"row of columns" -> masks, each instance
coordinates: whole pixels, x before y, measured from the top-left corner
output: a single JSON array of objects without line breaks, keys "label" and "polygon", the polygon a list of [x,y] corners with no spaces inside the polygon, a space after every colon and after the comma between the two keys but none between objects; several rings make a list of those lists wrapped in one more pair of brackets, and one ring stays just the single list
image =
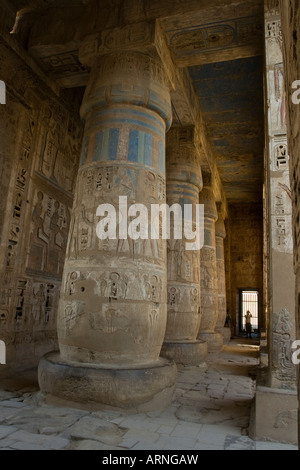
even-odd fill
[{"label": "row of columns", "polygon": [[[221,258],[225,250],[216,250],[215,224],[218,217],[215,200],[211,186],[204,186],[191,129],[171,129],[166,153],[166,134],[170,129],[172,119],[169,76],[162,62],[159,55],[153,50],[112,52],[92,57],[90,77],[81,110],[85,125],[81,162],[77,182],[58,315],[59,352],[50,353],[41,360],[39,368],[39,381],[42,392],[49,399],[57,399],[85,403],[98,403],[102,406],[139,410],[163,408],[171,399],[176,381],[176,362],[187,364],[200,364],[208,352],[222,348],[222,335],[215,331],[219,321],[224,322],[223,313],[218,318],[219,304],[225,295],[225,281],[217,277],[225,274],[217,266],[217,252]],[[103,214],[114,218],[110,208],[120,209],[120,196],[130,205],[139,205],[147,208],[150,214],[152,204],[205,204],[205,225],[204,246],[201,251],[184,251],[185,239],[133,240],[126,231],[130,218],[117,217],[119,233],[107,239],[99,239],[96,229],[100,205],[104,210]],[[149,218],[149,229],[154,221]]]}]

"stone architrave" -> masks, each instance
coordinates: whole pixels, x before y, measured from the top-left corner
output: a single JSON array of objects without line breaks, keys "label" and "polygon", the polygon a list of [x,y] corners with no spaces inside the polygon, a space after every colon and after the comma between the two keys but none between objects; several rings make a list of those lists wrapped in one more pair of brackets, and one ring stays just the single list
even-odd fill
[{"label": "stone architrave", "polygon": [[216,249],[215,226],[218,216],[217,208],[214,194],[211,185],[206,183],[206,179],[211,179],[204,176],[204,187],[200,194],[200,204],[204,204],[204,245],[200,252],[200,266],[201,306],[201,322],[198,335],[198,339],[207,342],[208,352],[215,352],[220,350],[223,345],[223,338],[221,334],[215,331],[218,318],[218,283],[217,270]]},{"label": "stone architrave", "polygon": [[[186,243],[189,242],[183,235],[181,240],[175,238],[173,233],[168,241],[168,316],[166,333],[161,355],[170,359],[174,359],[176,363],[185,364],[200,364],[207,355],[207,343],[197,340],[201,317],[200,298],[200,250],[186,251]],[[170,208],[174,204],[178,204],[184,214],[186,204],[191,204],[195,215],[196,204],[199,204],[199,193],[203,186],[201,170],[199,159],[194,141],[195,130],[192,126],[183,128],[174,128],[167,134],[167,202]]]},{"label": "stone architrave", "polygon": [[[170,81],[153,44],[153,36],[149,41],[149,48],[142,49],[140,27],[135,35],[133,26],[131,37],[137,38],[137,46],[130,44],[121,52],[117,50],[120,40],[117,29],[108,34],[107,47],[100,56],[94,41],[89,48],[84,44],[84,52],[91,66],[91,73],[81,110],[85,125],[81,163],[78,176],[58,314],[59,353],[51,353],[42,359],[39,369],[39,381],[43,395],[84,403],[95,403],[102,406],[135,410],[161,409],[171,400],[176,380],[176,364],[160,356],[166,328],[167,304],[166,240],[132,239],[127,230],[134,218],[117,217],[116,239],[99,239],[95,229],[103,218],[97,216],[99,205],[108,204],[118,213],[120,197],[127,198],[128,209],[134,204],[141,204],[150,211],[151,205],[165,203],[166,194],[165,171],[165,134],[171,123]],[[157,32],[154,28],[153,33],[157,42]]]},{"label": "stone architrave", "polygon": [[224,241],[226,237],[226,230],[223,215],[221,211],[218,211],[218,219],[215,225],[216,252],[217,274],[218,296],[218,317],[216,327],[216,331],[222,334],[224,342],[227,343],[229,342],[231,335],[231,329],[224,327],[226,319],[227,312],[226,305],[226,283],[225,268],[224,245]]}]

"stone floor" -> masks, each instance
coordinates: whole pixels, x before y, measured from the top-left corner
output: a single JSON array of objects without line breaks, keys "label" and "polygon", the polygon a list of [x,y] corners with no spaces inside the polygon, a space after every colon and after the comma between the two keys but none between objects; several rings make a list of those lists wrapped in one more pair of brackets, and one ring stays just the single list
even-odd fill
[{"label": "stone floor", "polygon": [[203,450],[298,450],[294,446],[271,442],[256,442],[248,437],[251,404],[255,393],[255,368],[258,363],[258,347],[254,341],[232,340],[219,354],[209,355],[206,364],[199,367],[179,367],[177,387],[172,404],[163,412],[152,412],[133,415],[123,415],[119,412],[107,411],[90,412],[71,408],[58,408],[41,403],[37,384],[28,382],[0,380],[0,450],[57,450],[148,451],[187,451],[191,453]]}]

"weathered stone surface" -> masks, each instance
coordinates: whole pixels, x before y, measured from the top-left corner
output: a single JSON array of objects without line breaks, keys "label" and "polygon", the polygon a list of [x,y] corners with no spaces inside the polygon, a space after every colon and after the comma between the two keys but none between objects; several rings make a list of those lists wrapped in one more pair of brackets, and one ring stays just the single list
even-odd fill
[{"label": "weathered stone surface", "polygon": [[[198,364],[206,353],[203,341],[208,341],[210,351],[222,348],[221,330],[227,301],[233,325],[232,334],[240,334],[241,316],[236,293],[247,287],[259,291],[259,331],[265,336],[268,325],[268,373],[264,373],[270,384],[281,389],[296,389],[296,369],[291,362],[292,343],[299,335],[299,322],[295,315],[292,234],[294,239],[294,267],[296,275],[296,305],[299,291],[299,139],[300,105],[291,98],[299,79],[299,6],[297,1],[256,0],[213,2],[194,0],[143,0],[63,1],[61,6],[51,0],[2,0],[0,7],[0,79],[6,90],[6,104],[0,107],[0,339],[5,341],[7,366],[1,366],[1,378],[34,366],[45,353],[58,347],[56,324],[60,290],[61,296],[58,333],[62,359],[76,362],[120,367],[137,365],[142,375],[146,367],[158,361],[160,353],[181,362]],[[206,242],[201,269],[198,255],[191,256],[171,240],[168,257],[165,243],[123,240],[108,242],[97,239],[95,211],[99,204],[110,203],[116,208],[118,193],[128,197],[131,203],[158,204],[166,200],[165,178],[169,176],[170,193],[186,196],[191,191],[196,202],[199,187],[193,178],[184,139],[180,137],[176,148],[180,171],[164,170],[164,146],[167,130],[171,127],[172,116],[175,129],[194,129],[195,160],[210,176],[214,202],[222,206],[227,228],[226,254],[227,300],[225,295],[221,237],[216,236],[216,245]],[[31,410],[32,396],[4,396],[0,413],[1,421]],[[278,414],[278,426],[290,421],[291,415],[286,410]],[[215,400],[220,398],[224,392],[221,384],[210,391]],[[174,366],[169,364],[169,392],[175,383]],[[194,335],[201,313],[202,342]],[[197,311],[200,283],[202,288],[202,312]],[[216,268],[204,263],[214,257],[214,248],[217,255]],[[246,392],[239,387],[235,396],[242,401]],[[13,445],[9,436],[2,440],[1,447]],[[213,226],[206,226],[206,237],[213,237]],[[42,428],[45,435],[51,434],[55,425]],[[114,379],[110,377],[106,385],[114,391]],[[157,399],[161,391],[149,388]],[[131,439],[131,448],[142,444]],[[80,116],[86,121],[85,136]],[[187,384],[181,384],[181,390],[189,390]],[[188,446],[197,439],[187,438]],[[164,382],[161,376],[156,386]]]},{"label": "weathered stone surface", "polygon": [[97,364],[90,364],[63,360],[58,353],[50,353],[40,360],[39,371],[39,383],[46,400],[49,394],[49,403],[64,403],[65,407],[69,402],[83,408],[90,409],[103,409],[111,407],[118,409],[127,409],[133,411],[143,411],[147,409],[164,408],[172,398],[176,380],[176,368],[175,364],[163,358],[151,364],[147,364],[143,367],[133,366],[129,369],[128,367],[101,367]]},{"label": "weathered stone surface", "polygon": [[262,218],[263,216],[261,204],[244,204],[240,205],[229,205],[229,244],[230,256],[226,258],[229,264],[230,284],[230,289],[231,295],[228,297],[229,311],[231,315],[233,334],[240,334],[240,312],[237,306],[237,293],[242,289],[248,289],[249,287],[263,291],[263,246],[262,248],[263,236]]},{"label": "weathered stone surface", "polygon": [[204,245],[201,250],[200,255],[200,275],[201,297],[201,320],[198,338],[207,343],[208,352],[219,351],[222,347],[223,343],[223,339],[220,333],[215,332],[218,316],[218,288],[216,250],[215,223],[218,216],[215,198],[212,187],[209,185],[204,186],[203,190],[200,193],[200,204],[204,204]]},{"label": "weathered stone surface", "polygon": [[[196,223],[196,206],[199,202],[199,192],[203,186],[200,166],[198,160],[198,154],[195,144],[195,128],[174,128],[167,134],[167,204],[172,208],[174,204],[179,206],[184,217],[184,227],[180,228],[181,239],[177,239],[178,235],[173,232],[167,242],[168,308],[167,324],[164,342],[161,355],[175,360],[176,363],[187,364],[198,364],[202,362],[207,352],[207,346],[204,342],[196,341],[201,321],[200,280],[200,259],[201,227],[198,228],[198,241],[195,237],[195,248],[191,250],[187,250],[187,244],[191,245],[192,241],[186,237],[185,217],[186,205],[189,204],[192,208],[194,224],[190,226],[193,231]],[[199,248],[196,247],[198,242]]]},{"label": "weathered stone surface", "polygon": [[119,444],[122,440],[122,438],[126,431],[121,429],[115,424],[110,423],[98,417],[99,418],[88,416],[79,420],[74,424],[67,429],[67,433],[69,437],[73,440],[90,440],[99,441],[103,443],[103,444],[115,446]]},{"label": "weathered stone surface", "polygon": [[224,240],[226,237],[226,232],[223,213],[220,205],[218,208],[218,219],[215,225],[216,243],[216,252],[217,274],[218,298],[218,317],[216,325],[216,329],[223,337],[223,342],[227,345],[229,341],[231,336],[230,328],[225,328],[225,323],[227,315],[226,283],[225,263],[224,244]]},{"label": "weathered stone surface", "polygon": [[[82,127],[78,115],[78,103],[74,92],[72,106],[64,100],[59,101],[51,94],[44,100],[42,87],[36,95],[33,79],[24,71],[23,87],[20,91],[24,96],[24,102],[16,104],[14,99],[9,98],[6,105],[1,108],[1,122],[0,131],[5,133],[1,139],[3,143],[1,161],[1,191],[0,218],[1,244],[0,248],[1,260],[0,266],[1,274],[0,316],[1,338],[6,343],[6,362],[13,368],[32,367],[37,365],[40,355],[57,346],[57,335],[55,327],[59,291],[63,267],[74,185],[78,166]],[[18,71],[18,61],[12,62],[8,59],[7,68],[14,67]],[[14,86],[8,79],[8,89]]]},{"label": "weathered stone surface", "polygon": [[11,426],[13,426],[33,434],[56,435],[62,433],[64,429],[68,428],[78,421],[81,418],[87,414],[87,412],[80,410],[73,410],[61,408],[53,409],[55,408],[44,405],[42,405],[33,408],[32,406],[16,414],[12,417],[6,418],[5,422]]}]

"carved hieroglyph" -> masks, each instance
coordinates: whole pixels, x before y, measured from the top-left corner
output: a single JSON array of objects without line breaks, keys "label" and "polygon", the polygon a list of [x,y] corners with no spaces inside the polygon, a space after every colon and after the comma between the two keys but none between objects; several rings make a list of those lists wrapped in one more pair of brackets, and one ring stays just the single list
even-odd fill
[{"label": "carved hieroglyph", "polygon": [[218,316],[218,281],[217,272],[216,249],[215,224],[218,217],[217,208],[212,186],[205,186],[200,193],[200,203],[204,205],[204,245],[200,253],[200,264],[201,304],[202,313],[200,328],[198,338],[208,342],[208,351],[213,351],[218,350],[222,347],[223,341],[221,334],[215,332]]},{"label": "carved hieroglyph", "polygon": [[[200,250],[190,251],[186,250],[184,233],[182,239],[178,240],[173,236],[168,242],[168,314],[166,334],[162,354],[173,359],[177,362],[189,364],[201,362],[207,351],[207,344],[196,340],[200,325],[201,316],[200,299]],[[199,191],[203,188],[201,169],[199,165],[198,156],[194,142],[194,128],[174,128],[167,134],[167,202],[170,207],[174,204],[180,204],[183,214],[185,204],[193,205],[194,211],[199,201]]]},{"label": "carved hieroglyph", "polygon": [[[0,176],[1,180],[0,227],[1,237],[0,258],[0,326],[2,337],[7,346],[8,363],[13,366],[16,362],[19,368],[26,362],[26,367],[37,364],[42,353],[56,346],[56,316],[66,247],[75,177],[79,163],[81,134],[82,125],[74,113],[75,105],[70,108],[67,98],[61,103],[52,96],[43,95],[44,90],[41,86],[36,95],[34,78],[29,76],[27,84],[21,92],[27,105],[23,103],[16,105],[11,96],[1,110],[2,123]],[[50,115],[53,132],[58,137],[56,147],[50,145],[49,133]],[[14,84],[8,81],[10,88],[15,89]],[[48,167],[54,171],[47,171],[45,161]],[[11,60],[7,61],[11,68]]]},{"label": "carved hieroglyph", "polygon": [[291,360],[293,351],[292,346],[293,340],[292,336],[294,328],[293,320],[292,320],[290,312],[286,309],[282,309],[279,313],[273,314],[272,349],[272,365],[274,377],[273,381],[280,388],[285,388],[296,389],[296,368]]}]

